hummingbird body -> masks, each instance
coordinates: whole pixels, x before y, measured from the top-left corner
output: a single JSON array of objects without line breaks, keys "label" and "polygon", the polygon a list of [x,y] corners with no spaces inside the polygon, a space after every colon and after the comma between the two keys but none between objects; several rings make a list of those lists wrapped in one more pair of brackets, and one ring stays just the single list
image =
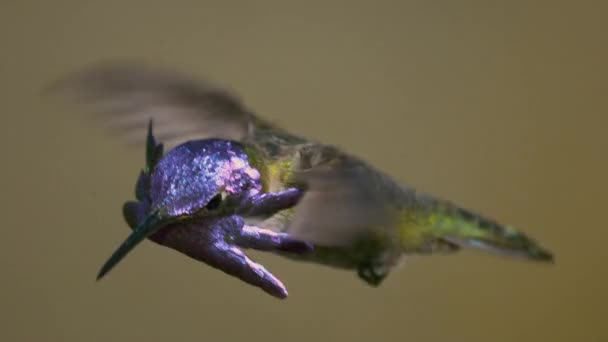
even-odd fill
[{"label": "hummingbird body", "polygon": [[335,147],[299,137],[265,121],[245,108],[233,94],[206,82],[198,82],[174,72],[138,66],[109,64],[87,70],[66,80],[62,85],[107,111],[111,128],[122,133],[127,139],[137,141],[144,135],[145,123],[153,118],[161,139],[174,147],[164,154],[164,146],[156,142],[150,121],[146,143],[146,165],[136,184],[136,200],[125,203],[122,213],[133,232],[102,268],[100,278],[138,243],[146,238],[195,258],[264,290],[282,299],[288,294],[280,281],[261,266],[248,259],[240,248],[253,248],[272,252],[289,258],[353,270],[370,285],[378,286],[403,255],[450,252],[467,247],[543,261],[552,260],[552,255],[524,234],[446,201],[418,191],[395,180],[366,162]]}]

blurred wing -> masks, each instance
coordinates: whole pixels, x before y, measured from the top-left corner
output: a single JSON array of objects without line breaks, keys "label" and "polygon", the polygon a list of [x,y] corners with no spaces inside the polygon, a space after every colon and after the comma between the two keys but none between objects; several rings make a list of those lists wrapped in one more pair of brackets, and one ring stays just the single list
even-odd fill
[{"label": "blurred wing", "polygon": [[341,153],[333,147],[326,147],[321,151],[312,152],[310,164],[306,165],[306,151],[303,151],[303,168],[295,177],[306,185],[307,190],[300,202],[296,205],[293,219],[287,231],[296,238],[327,246],[348,245],[361,238],[379,234],[384,237],[394,226],[392,210],[397,202],[394,197],[403,195],[399,186],[389,177],[376,170],[363,161],[351,156]]},{"label": "blurred wing", "polygon": [[170,148],[189,139],[220,138],[239,141],[244,139],[258,126],[271,126],[250,113],[237,96],[229,91],[204,80],[195,80],[176,71],[148,66],[141,63],[117,62],[106,62],[79,71],[61,80],[51,87],[51,91],[61,92],[90,107],[104,126],[128,143],[144,144],[147,126],[150,119],[154,119],[155,135]]}]

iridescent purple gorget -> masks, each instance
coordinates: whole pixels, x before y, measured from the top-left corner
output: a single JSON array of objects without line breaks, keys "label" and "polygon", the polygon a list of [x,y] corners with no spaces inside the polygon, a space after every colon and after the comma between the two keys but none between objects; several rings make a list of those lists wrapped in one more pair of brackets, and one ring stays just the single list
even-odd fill
[{"label": "iridescent purple gorget", "polygon": [[240,248],[249,248],[266,251],[301,254],[312,251],[312,244],[292,238],[289,234],[277,232],[245,224],[244,217],[264,217],[279,210],[291,207],[302,197],[302,189],[292,188],[274,193],[263,193],[260,172],[249,163],[249,159],[241,144],[232,141],[213,139],[190,141],[176,147],[162,157],[162,145],[156,143],[150,129],[148,140],[147,172],[141,172],[136,191],[137,201],[127,202],[122,210],[133,232],[108,260],[99,273],[98,279],[102,277],[141,241],[147,238],[159,244],[172,248],[259,288],[276,297],[286,298],[287,290],[280,280],[259,264],[250,259]]}]

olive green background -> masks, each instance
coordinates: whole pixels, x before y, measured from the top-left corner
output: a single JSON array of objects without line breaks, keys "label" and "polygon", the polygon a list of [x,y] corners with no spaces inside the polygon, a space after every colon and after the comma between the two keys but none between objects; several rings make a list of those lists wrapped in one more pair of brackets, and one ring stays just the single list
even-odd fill
[{"label": "olive green background", "polygon": [[[608,341],[607,203],[608,177],[607,99],[608,27],[605,2],[515,1],[400,1],[333,2],[243,1],[137,2],[19,1],[0,2],[0,109],[2,230],[0,256],[0,341],[552,341]],[[556,265],[542,265],[466,251],[453,256],[414,257],[377,288],[367,287],[354,273],[252,253],[287,284],[291,296],[283,302],[169,249],[145,242],[102,283],[93,281],[99,266],[128,233],[119,211],[124,200],[131,198],[135,178],[143,163],[143,150],[127,148],[92,125],[80,109],[40,95],[41,89],[55,79],[88,64],[118,57],[137,58],[208,76],[237,90],[254,110],[296,132],[340,146],[368,160],[403,181],[522,228],[556,252]]]}]

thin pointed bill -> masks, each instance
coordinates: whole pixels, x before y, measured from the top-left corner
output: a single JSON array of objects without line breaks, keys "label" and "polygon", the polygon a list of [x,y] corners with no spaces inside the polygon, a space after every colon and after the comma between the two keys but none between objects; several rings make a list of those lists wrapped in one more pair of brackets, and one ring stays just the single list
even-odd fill
[{"label": "thin pointed bill", "polygon": [[110,257],[101,268],[97,276],[97,281],[102,278],[115,266],[136,246],[142,241],[167,224],[162,223],[157,213],[153,213],[146,218],[143,223],[136,227],[128,237]]}]

